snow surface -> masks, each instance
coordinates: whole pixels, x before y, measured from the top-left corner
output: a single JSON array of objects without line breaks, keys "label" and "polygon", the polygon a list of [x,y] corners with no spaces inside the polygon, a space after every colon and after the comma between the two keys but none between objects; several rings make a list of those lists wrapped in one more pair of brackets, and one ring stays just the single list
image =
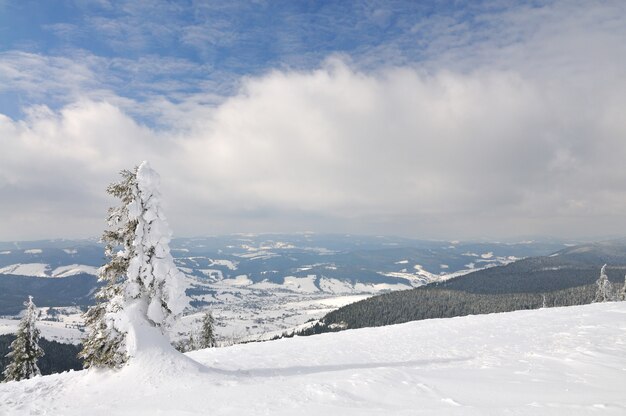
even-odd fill
[{"label": "snow surface", "polygon": [[358,301],[363,300],[369,297],[369,295],[351,295],[347,296],[343,296],[332,298],[322,299],[312,302],[312,303],[331,308],[338,308]]},{"label": "snow surface", "polygon": [[[84,337],[84,333],[80,331],[82,324],[82,319],[79,312],[74,314],[65,316],[58,316],[59,321],[43,320],[39,320],[37,325],[41,332],[41,337],[45,338],[48,340],[53,340],[64,343],[79,344]],[[16,319],[0,318],[0,335],[16,333],[20,320]],[[46,310],[46,308],[38,308]]]},{"label": "snow surface", "polygon": [[318,288],[315,284],[317,277],[316,275],[309,275],[305,277],[286,276],[284,279],[284,286],[291,290],[296,290],[300,292],[309,293],[319,292]]},{"label": "snow surface", "polygon": [[345,293],[349,293],[354,290],[354,286],[351,282],[336,279],[332,279],[325,277],[321,277],[319,280],[319,286],[322,292],[337,294]]},{"label": "snow surface", "polygon": [[247,286],[253,284],[252,280],[251,280],[246,276],[248,275],[239,275],[232,279],[225,279],[222,283],[232,286]]},{"label": "snow surface", "polygon": [[231,270],[235,270],[238,268],[237,267],[236,263],[230,260],[220,259],[213,259],[211,265],[219,265],[224,266]]},{"label": "snow surface", "polygon": [[98,268],[96,267],[86,265],[74,264],[58,267],[51,271],[51,267],[49,264],[39,263],[27,263],[25,264],[13,264],[0,268],[0,274],[8,274],[32,277],[41,277],[56,278],[73,276],[79,274],[83,274],[97,275]]},{"label": "snow surface", "polygon": [[26,264],[16,264],[10,265],[0,268],[0,274],[8,274],[24,276],[46,277],[50,277],[50,267],[48,264],[38,263],[30,263]]},{"label": "snow surface", "polygon": [[96,267],[85,265],[75,264],[71,264],[73,265],[61,266],[55,269],[52,273],[52,277],[66,277],[84,273],[84,274],[97,275],[99,269]]},{"label": "snow surface", "polygon": [[0,415],[46,414],[57,415],[297,415],[521,415],[626,415],[626,396],[622,393],[626,375],[626,302],[422,321],[379,328],[372,328],[205,350],[188,354],[188,358],[171,350],[150,332],[138,334],[145,344],[131,363],[119,371],[81,371],[0,384]]},{"label": "snow surface", "polygon": [[222,271],[217,269],[197,269],[201,272],[208,277],[213,278],[219,280],[223,280],[224,278]]},{"label": "snow surface", "polygon": [[172,233],[161,208],[160,177],[158,173],[151,168],[148,162],[144,160],[137,169],[136,174],[138,195],[127,206],[129,220],[137,220],[133,245],[135,251],[130,259],[126,273],[128,278],[124,284],[125,300],[134,299],[140,294],[146,316],[154,323],[159,325],[168,323],[171,317],[182,313],[188,305],[188,299],[185,294],[187,278],[176,267],[170,252],[169,245]]}]

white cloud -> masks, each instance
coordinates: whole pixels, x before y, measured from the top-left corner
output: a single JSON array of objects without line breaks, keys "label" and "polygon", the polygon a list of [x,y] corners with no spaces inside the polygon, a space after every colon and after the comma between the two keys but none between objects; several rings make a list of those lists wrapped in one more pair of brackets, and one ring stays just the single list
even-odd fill
[{"label": "white cloud", "polygon": [[[529,232],[581,233],[614,230],[607,224],[626,208],[626,177],[621,166],[626,158],[625,128],[619,109],[626,108],[624,82],[596,90],[583,85],[573,90],[568,80],[536,80],[508,71],[477,71],[468,75],[446,71],[428,75],[412,68],[395,68],[373,73],[359,72],[333,59],[321,69],[305,72],[276,72],[246,81],[240,93],[217,106],[196,106],[192,112],[175,112],[181,118],[165,133],[140,126],[118,108],[107,103],[79,102],[56,114],[44,108],[33,109],[29,119],[18,123],[4,118],[0,123],[2,145],[0,191],[14,199],[2,212],[3,229],[9,236],[25,232],[12,216],[27,219],[34,234],[63,235],[66,230],[56,228],[57,218],[69,215],[89,218],[92,226],[73,231],[97,233],[104,210],[103,189],[119,170],[148,158],[161,171],[172,222],[179,234],[237,231],[314,228],[329,231],[338,227],[350,231],[400,233],[433,236],[522,233]],[[15,209],[19,206],[51,208],[28,217],[30,208]],[[572,98],[584,95],[596,105]]]},{"label": "white cloud", "polygon": [[57,94],[75,99],[79,92],[94,87],[94,74],[83,59],[78,60],[67,57],[58,57],[52,58],[32,53],[17,51],[0,52],[0,92],[11,91],[18,91],[40,100],[48,94]]},{"label": "white cloud", "polygon": [[[107,206],[114,201],[105,198],[104,189],[119,171],[148,158],[161,174],[170,221],[178,235],[230,232],[315,230],[322,231],[390,233],[428,237],[459,238],[536,233],[570,235],[614,233],[626,226],[626,170],[626,123],[622,115],[626,104],[625,25],[618,24],[625,14],[618,2],[587,9],[568,2],[492,16],[484,15],[485,29],[462,27],[454,20],[436,19],[430,28],[413,27],[415,34],[427,29],[426,59],[418,64],[382,65],[366,53],[347,59],[332,58],[315,70],[278,70],[240,80],[241,88],[229,97],[217,98],[200,90],[190,94],[177,94],[178,85],[152,86],[144,102],[121,97],[106,87],[116,82],[112,73],[99,71],[98,66],[120,67],[125,71],[199,74],[201,70],[184,60],[145,58],[135,61],[87,56],[81,61],[20,53],[0,56],[0,76],[9,81],[4,87],[36,92],[40,79],[47,93],[61,91],[65,82],[74,89],[59,112],[40,106],[31,107],[25,120],[0,119],[0,239],[99,234]],[[160,128],[147,127],[136,121],[136,115],[150,115]],[[404,40],[389,44],[389,49],[401,54]]]},{"label": "white cloud", "polygon": [[[192,160],[195,174],[228,188],[228,196],[248,206],[258,205],[319,214],[361,224],[373,232],[381,219],[387,219],[393,232],[405,231],[438,233],[421,223],[431,221],[449,233],[502,233],[500,222],[509,222],[507,232],[524,232],[528,222],[535,222],[536,230],[567,231],[550,226],[555,217],[567,218],[589,215],[591,205],[597,217],[614,214],[625,208],[626,200],[606,191],[609,183],[619,184],[623,176],[619,166],[626,156],[626,147],[620,138],[625,129],[616,112],[625,102],[606,102],[603,91],[569,91],[570,83],[550,86],[505,71],[465,74],[445,72],[430,76],[411,69],[392,69],[375,75],[358,73],[340,64],[309,73],[276,73],[249,82],[240,96],[230,99],[210,115],[192,138],[184,143],[190,155],[200,155]],[[603,104],[590,108],[586,101],[569,101],[583,92],[589,93]],[[604,194],[613,195],[610,205],[603,204]],[[611,191],[623,194],[626,187],[619,186]],[[612,85],[610,89],[624,91],[624,85]]]}]

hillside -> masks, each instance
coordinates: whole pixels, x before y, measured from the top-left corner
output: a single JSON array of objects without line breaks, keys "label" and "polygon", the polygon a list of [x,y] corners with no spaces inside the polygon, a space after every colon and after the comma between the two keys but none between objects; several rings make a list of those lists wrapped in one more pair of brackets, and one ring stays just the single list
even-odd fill
[{"label": "hillside", "polygon": [[321,319],[321,324],[305,330],[304,335],[346,328],[357,328],[388,325],[423,319],[440,318],[538,308],[545,306],[571,306],[591,303],[594,299],[596,287],[594,283],[598,277],[602,265],[608,262],[607,273],[616,290],[623,286],[626,269],[626,246],[621,240],[570,247],[547,256],[530,257],[505,265],[481,270],[447,280],[409,290],[384,294],[359,301],[330,312]]},{"label": "hillside", "polygon": [[28,381],[0,384],[0,414],[21,415],[37,414],[74,415],[154,415],[263,415],[370,415],[393,414],[472,415],[499,414],[552,415],[584,415],[599,411],[607,415],[620,415],[626,413],[626,401],[622,389],[626,374],[626,302],[621,302],[424,321],[310,337],[303,337],[199,351],[187,355],[202,366],[169,351],[150,350],[120,371],[80,371],[36,378]]},{"label": "hillside", "polygon": [[471,273],[462,278],[452,279],[436,286],[441,288],[466,291],[472,293],[496,294],[503,293],[543,293],[591,284],[597,279],[602,264],[608,264],[607,272],[612,282],[623,283],[626,270],[626,244],[622,241],[610,241],[575,246],[567,248],[546,256],[539,256],[526,258],[501,267],[496,267]]}]

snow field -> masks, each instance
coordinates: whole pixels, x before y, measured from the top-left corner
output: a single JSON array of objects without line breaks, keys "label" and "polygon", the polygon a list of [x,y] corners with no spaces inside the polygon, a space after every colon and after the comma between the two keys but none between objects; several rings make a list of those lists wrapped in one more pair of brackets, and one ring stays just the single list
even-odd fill
[{"label": "snow field", "polygon": [[622,393],[626,375],[626,302],[621,302],[413,322],[399,325],[211,349],[189,353],[186,357],[176,353],[150,334],[139,334],[144,344],[129,365],[119,371],[84,371],[67,373],[0,385],[0,415],[50,414],[59,415],[206,415],[422,415],[586,415],[590,414],[626,415],[626,396]]},{"label": "snow field", "polygon": [[75,264],[58,267],[52,271],[50,265],[41,263],[28,263],[26,264],[16,264],[10,265],[0,268],[0,274],[8,274],[31,277],[57,278],[73,276],[79,274],[85,273],[86,274],[97,275],[98,268],[92,266]]},{"label": "snow field", "polygon": [[[83,322],[80,310],[72,307],[62,308],[53,308],[44,307],[38,308],[42,314],[37,322],[37,326],[41,332],[41,337],[63,343],[69,343],[76,344],[80,343],[84,335],[78,328],[83,326]],[[16,333],[20,320],[18,317],[12,319],[6,318],[0,318],[0,335]],[[56,320],[49,320],[47,312],[50,309],[55,309],[63,312],[56,315]]]}]

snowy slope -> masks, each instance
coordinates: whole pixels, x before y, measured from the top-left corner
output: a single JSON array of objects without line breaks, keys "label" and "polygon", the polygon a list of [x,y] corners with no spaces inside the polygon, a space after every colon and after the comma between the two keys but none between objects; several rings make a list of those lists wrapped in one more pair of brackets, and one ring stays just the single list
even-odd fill
[{"label": "snowy slope", "polygon": [[626,415],[626,397],[623,392],[626,375],[626,302],[413,322],[405,324],[200,351],[187,355],[206,367],[198,367],[181,355],[149,350],[127,367],[118,372],[87,371],[67,373],[0,385],[0,415],[48,414],[61,415],[262,415],[500,415],[504,414],[549,415]]}]

